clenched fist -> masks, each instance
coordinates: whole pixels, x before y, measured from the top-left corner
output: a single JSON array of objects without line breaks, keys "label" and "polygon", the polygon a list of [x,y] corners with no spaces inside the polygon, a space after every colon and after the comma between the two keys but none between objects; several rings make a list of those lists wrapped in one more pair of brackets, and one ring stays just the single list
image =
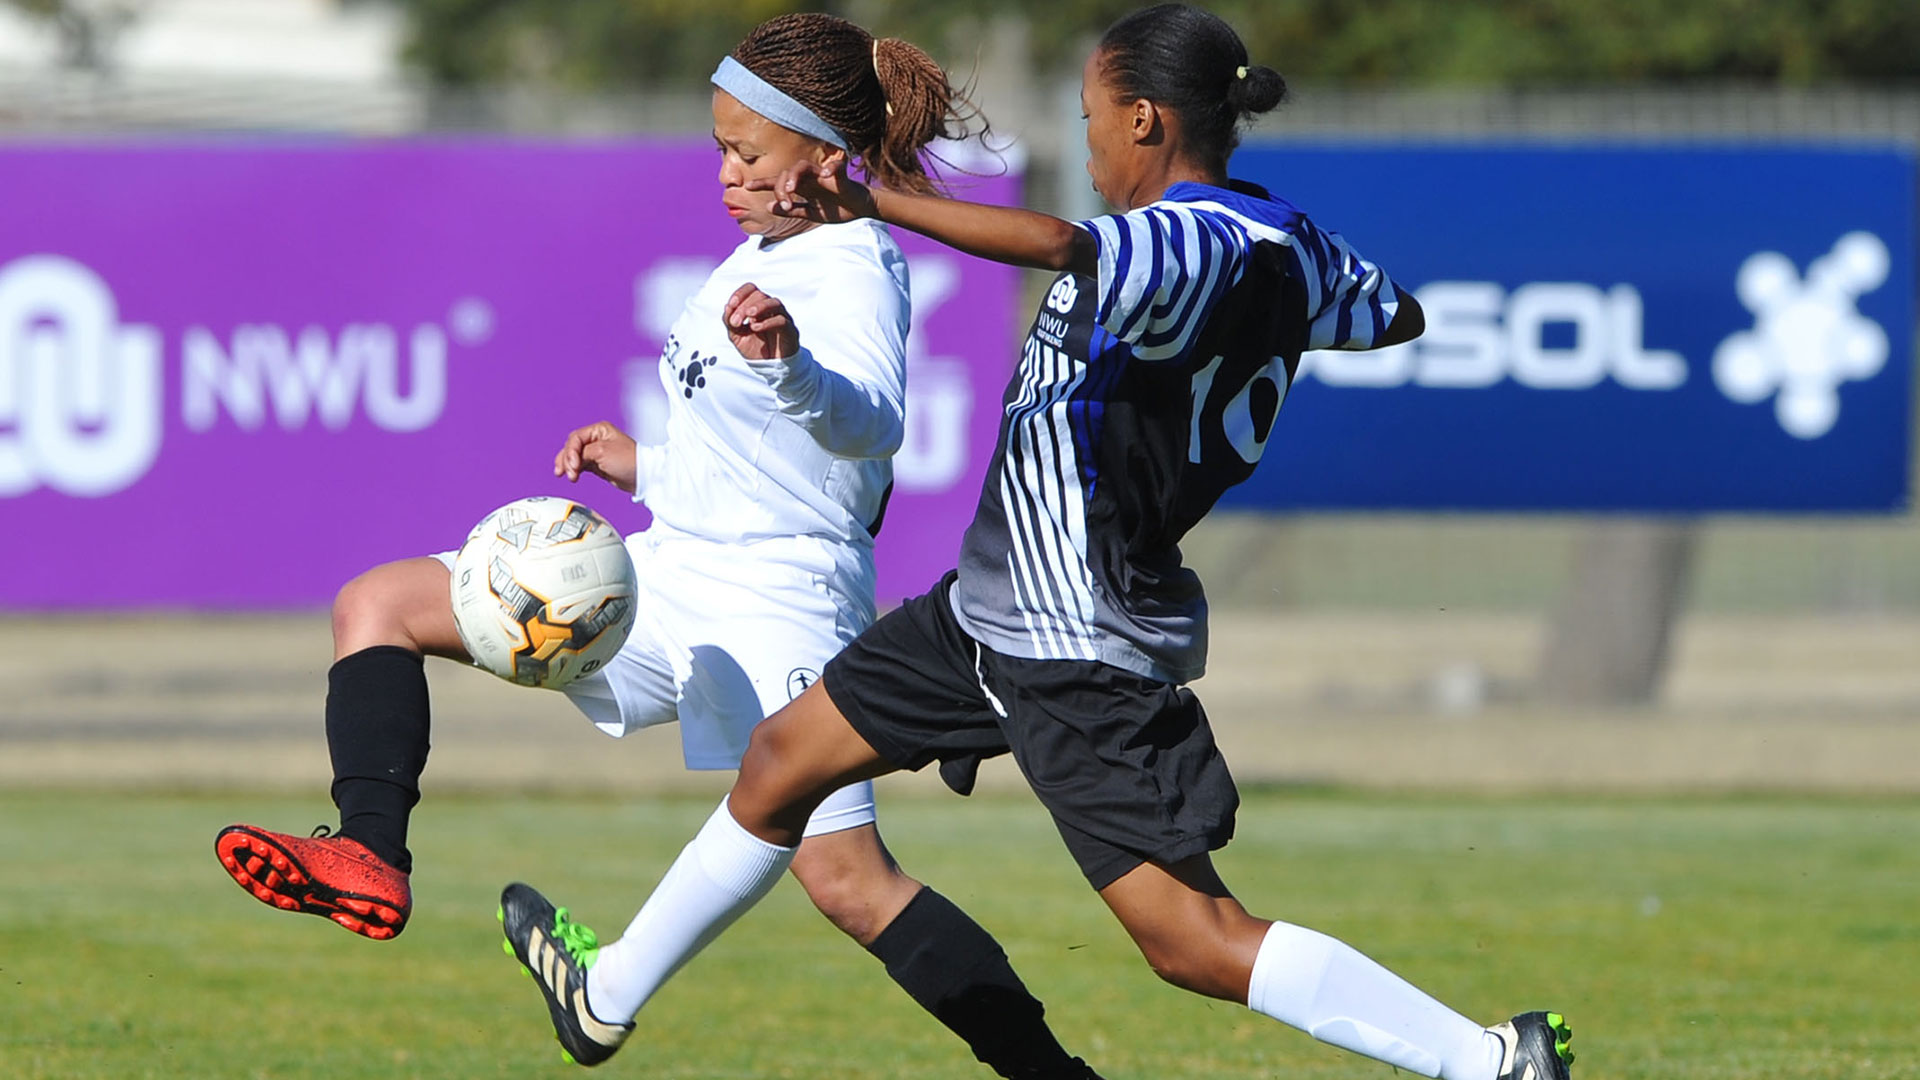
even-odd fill
[{"label": "clenched fist", "polygon": [[799,332],[781,301],[764,293],[755,285],[748,283],[737,289],[723,307],[723,318],[726,331],[734,346],[745,359],[759,361],[791,358],[800,351]]}]

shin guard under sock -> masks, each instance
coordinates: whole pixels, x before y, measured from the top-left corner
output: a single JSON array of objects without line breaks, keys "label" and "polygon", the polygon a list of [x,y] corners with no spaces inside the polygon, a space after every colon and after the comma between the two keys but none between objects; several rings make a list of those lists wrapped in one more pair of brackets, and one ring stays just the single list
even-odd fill
[{"label": "shin guard under sock", "polygon": [[1495,1080],[1504,1047],[1499,1037],[1456,1012],[1343,942],[1307,928],[1276,922],[1271,925],[1255,958],[1247,1000],[1249,1008],[1299,1029],[1324,1042],[1374,1058],[1415,1074],[1444,1080]]},{"label": "shin guard under sock", "polygon": [[619,940],[601,948],[585,982],[589,1012],[605,1023],[623,1023],[631,1019],[668,979],[771,890],[790,865],[797,849],[770,844],[752,835],[734,819],[725,800],[671,866]]},{"label": "shin guard under sock", "polygon": [[1094,1076],[1084,1063],[1066,1054],[1044,1020],[1044,1007],[1023,985],[997,941],[961,909],[931,888],[923,888],[873,941],[868,950],[885,964],[887,972],[915,1001],[964,1040],[979,1060],[1010,1080],[1054,1080]]},{"label": "shin guard under sock", "polygon": [[325,721],[334,778],[330,793],[341,814],[340,834],[356,840],[399,871],[411,872],[411,858],[406,846],[408,817],[420,798],[419,779],[428,756],[430,715],[423,656],[399,646],[374,646],[338,660],[330,669]]}]

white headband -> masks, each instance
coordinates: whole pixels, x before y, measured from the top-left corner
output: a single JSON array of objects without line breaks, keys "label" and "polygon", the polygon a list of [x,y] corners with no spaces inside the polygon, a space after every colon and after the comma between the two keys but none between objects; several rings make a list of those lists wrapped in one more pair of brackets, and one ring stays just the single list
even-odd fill
[{"label": "white headband", "polygon": [[775,123],[799,133],[819,139],[843,150],[850,150],[844,137],[812,111],[729,56],[723,59],[711,78],[712,84],[730,94],[748,108]]}]

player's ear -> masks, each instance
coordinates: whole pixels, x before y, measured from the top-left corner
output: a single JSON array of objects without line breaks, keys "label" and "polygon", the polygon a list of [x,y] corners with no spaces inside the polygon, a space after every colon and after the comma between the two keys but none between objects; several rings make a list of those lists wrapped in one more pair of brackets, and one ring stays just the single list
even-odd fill
[{"label": "player's ear", "polygon": [[823,170],[837,174],[844,172],[849,162],[849,156],[847,151],[822,141],[816,143],[814,154],[816,164]]},{"label": "player's ear", "polygon": [[1133,101],[1129,115],[1129,124],[1131,141],[1136,144],[1143,144],[1153,141],[1162,130],[1162,120],[1159,108],[1150,99],[1142,98]]}]

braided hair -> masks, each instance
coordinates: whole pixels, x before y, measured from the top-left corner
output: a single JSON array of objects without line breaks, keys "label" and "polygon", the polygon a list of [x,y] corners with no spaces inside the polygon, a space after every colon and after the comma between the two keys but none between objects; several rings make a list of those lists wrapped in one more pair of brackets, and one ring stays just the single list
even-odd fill
[{"label": "braided hair", "polygon": [[779,16],[760,24],[730,53],[734,60],[806,107],[846,138],[851,155],[874,182],[893,190],[930,194],[941,187],[928,170],[921,153],[934,139],[964,139],[979,114],[962,92],[953,87],[943,69],[921,49],[899,38],[877,38],[850,21],[818,12]]}]

